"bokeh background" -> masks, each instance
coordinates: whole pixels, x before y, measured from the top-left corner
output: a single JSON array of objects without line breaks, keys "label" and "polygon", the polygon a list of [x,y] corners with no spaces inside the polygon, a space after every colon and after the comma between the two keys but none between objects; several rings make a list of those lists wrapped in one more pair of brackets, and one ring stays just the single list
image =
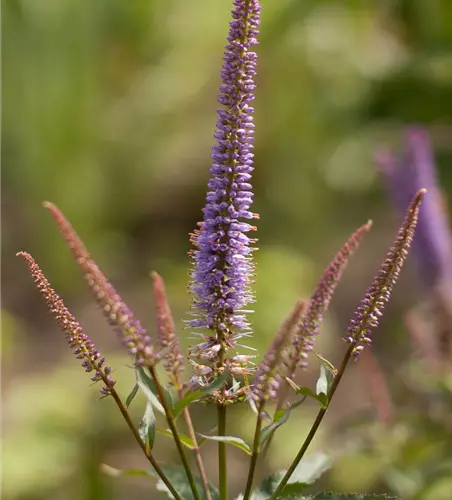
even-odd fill
[{"label": "bokeh background", "polygon": [[[165,278],[177,322],[186,344],[190,343],[182,326],[190,301],[187,291],[188,235],[200,217],[208,176],[221,60],[231,3],[224,0],[3,0],[2,265],[2,330],[3,492],[5,500],[157,498],[151,479],[111,479],[98,471],[99,462],[120,468],[147,466],[110,400],[100,400],[52,321],[16,252],[24,249],[32,253],[62,297],[114,367],[120,390],[126,395],[134,383],[127,356],[99,312],[42,202],[50,199],[64,211],[99,264],[143,322],[151,328],[154,323],[149,273],[154,268]],[[387,198],[372,157],[379,144],[399,146],[404,126],[414,123],[425,125],[431,135],[445,200],[452,189],[452,3],[448,0],[264,0],[256,109],[255,210],[260,213],[253,345],[263,352],[280,322],[299,296],[309,296],[320,272],[350,233],[372,217],[375,226],[349,267],[324,324],[317,349],[337,363],[344,348],[339,338],[395,233],[399,220]],[[323,481],[323,486],[341,490],[397,491],[398,476],[386,480],[388,449],[407,434],[404,426],[396,436],[385,431],[384,461],[377,452],[365,452],[344,433],[352,419],[373,426],[377,417],[359,366],[352,366],[313,448],[343,452],[332,472]],[[423,298],[412,261],[408,264],[373,345],[390,387],[396,387],[396,408],[403,407],[404,392],[399,373],[414,351],[401,318]],[[268,468],[287,466],[297,449],[315,413],[315,407],[307,403],[281,432],[270,456]],[[252,423],[247,408],[233,408],[229,431],[250,438]],[[242,455],[230,449],[233,490],[238,492],[243,481]],[[177,460],[171,440],[159,435],[155,451],[164,464]],[[212,410],[202,406],[194,411],[200,430],[207,431],[214,425]],[[319,365],[313,358],[310,370],[299,378],[306,384],[314,384]],[[215,445],[205,444],[210,473],[215,481]],[[135,400],[131,409],[137,421],[143,409],[143,400]],[[418,451],[407,449],[407,461]]]}]

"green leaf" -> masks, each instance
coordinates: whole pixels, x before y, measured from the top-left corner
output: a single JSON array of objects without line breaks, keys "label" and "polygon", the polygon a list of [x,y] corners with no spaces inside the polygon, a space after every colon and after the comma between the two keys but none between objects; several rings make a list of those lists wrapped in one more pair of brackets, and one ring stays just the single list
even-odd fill
[{"label": "green leaf", "polygon": [[[193,500],[193,495],[187,480],[187,477],[184,469],[179,466],[174,466],[172,467],[162,467],[163,471],[175,488],[183,500]],[[156,486],[158,491],[165,492],[171,500],[174,498],[160,478],[159,479]],[[197,477],[195,477],[195,481],[201,500],[205,500],[205,496],[201,480]],[[219,500],[219,494],[217,489],[213,486],[209,484],[209,489],[211,494],[212,500]],[[155,477],[155,472],[152,472]]]},{"label": "green leaf", "polygon": [[337,371],[333,364],[328,360],[317,353],[315,353],[315,354],[325,366],[325,367],[331,371],[333,375],[335,375]]},{"label": "green leaf", "polygon": [[296,393],[306,397],[297,402],[292,405],[292,409],[296,407],[303,403],[305,398],[309,397],[314,399],[320,403],[322,407],[326,407],[328,399],[324,393],[317,394],[311,389],[307,387],[301,387],[297,385],[294,381],[286,377],[286,380],[291,387],[293,388]]},{"label": "green leaf", "polygon": [[322,363],[320,367],[320,375],[316,387],[316,392],[317,396],[324,395],[326,399],[326,405],[328,402],[327,396],[334,380],[334,374],[326,365]]},{"label": "green leaf", "polygon": [[[320,452],[309,455],[301,460],[288,482],[279,498],[286,498],[299,493],[316,480],[327,470],[331,467],[333,460],[325,454]],[[267,499],[273,494],[286,471],[280,471],[267,477],[254,491],[251,500],[262,500]]]},{"label": "green leaf", "polygon": [[311,389],[307,387],[299,387],[297,391],[297,394],[305,395],[318,401],[323,408],[327,408],[326,407],[328,403],[328,399],[326,394],[322,392],[318,394],[317,394]]},{"label": "green leaf", "polygon": [[[195,449],[195,445],[192,439],[188,436],[184,434],[178,434],[178,435],[182,443],[183,444],[188,448],[192,450]],[[157,429],[157,432],[168,437],[173,438],[173,433],[168,429]],[[200,445],[205,442],[205,439],[203,439],[198,442],[198,446],[202,446]]]},{"label": "green leaf", "polygon": [[[165,413],[163,407],[160,402],[157,396],[157,392],[155,383],[151,376],[146,372],[145,368],[141,366],[137,366],[136,369],[137,383],[139,387],[143,392],[148,400],[153,406],[156,410],[163,414]],[[173,409],[174,405],[173,398],[171,392],[165,387],[163,387],[165,398],[169,406]]]},{"label": "green leaf", "polygon": [[279,410],[275,413],[274,418],[272,423],[262,429],[259,442],[259,448],[261,448],[268,438],[275,432],[277,428],[281,426],[288,421],[290,415],[291,407],[289,406],[288,408]]},{"label": "green leaf", "polygon": [[193,402],[199,400],[208,395],[216,391],[221,388],[228,377],[229,373],[225,370],[222,376],[217,378],[210,384],[206,386],[191,392],[188,392],[183,398],[178,401],[174,407],[174,417],[177,417],[183,410],[187,406]]},{"label": "green leaf", "polygon": [[150,472],[146,470],[136,469],[129,469],[123,470],[117,469],[106,464],[101,464],[100,469],[103,473],[112,477],[127,476],[141,476],[154,477]]},{"label": "green leaf", "polygon": [[138,432],[142,440],[149,449],[152,450],[155,438],[156,426],[156,420],[152,405],[149,401],[146,406],[145,412],[141,420]]},{"label": "green leaf", "polygon": [[128,408],[138,392],[139,388],[139,386],[137,382],[134,387],[128,396],[126,400],[126,408]]},{"label": "green leaf", "polygon": [[232,445],[242,450],[248,455],[252,455],[252,450],[249,444],[242,439],[237,437],[231,436],[210,436],[199,434],[199,435],[208,440],[211,440],[219,442],[224,442],[228,444]]}]

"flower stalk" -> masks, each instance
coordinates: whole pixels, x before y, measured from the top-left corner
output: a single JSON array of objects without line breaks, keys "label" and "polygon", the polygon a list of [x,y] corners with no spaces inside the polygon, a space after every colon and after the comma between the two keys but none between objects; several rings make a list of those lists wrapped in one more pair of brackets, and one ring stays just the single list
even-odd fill
[{"label": "flower stalk", "polygon": [[275,491],[269,500],[277,500],[277,499],[284,489],[296,468],[304,456],[316,433],[328,409],[332,399],[342,378],[346,368],[353,354],[354,346],[350,345],[347,350],[342,361],[341,365],[336,374],[327,396],[328,402],[326,406],[321,408],[318,413],[308,434],[295,458],[278,485]]},{"label": "flower stalk", "polygon": [[[161,276],[157,273],[153,271],[152,275],[155,306],[156,307],[157,325],[161,346],[169,351],[164,356],[166,361],[164,365],[165,369],[171,377],[171,381],[176,388],[180,398],[182,399],[185,393],[182,379],[183,361],[183,357],[181,353],[179,339],[176,334],[174,322],[170,307],[168,301],[164,282]],[[193,449],[195,458],[206,500],[211,500],[211,496],[204,464],[190,412],[188,407],[185,407],[183,411],[184,419],[186,423],[189,436],[193,443]]]},{"label": "flower stalk", "polygon": [[112,396],[129,428],[149,461],[161,479],[171,492],[176,500],[182,500],[177,492],[152,455],[151,451],[147,449],[130,417],[128,411],[114,388],[115,382],[111,376],[111,369],[104,365],[105,359],[100,354],[91,340],[83,331],[81,326],[67,308],[62,300],[54,290],[31,255],[26,252],[20,252],[16,255],[23,258],[27,264],[31,275],[52,314],[61,330],[65,333],[69,344],[77,358],[83,360],[82,365],[86,371],[95,373],[91,379],[96,382],[101,380],[105,386],[100,390],[104,396],[108,395]]},{"label": "flower stalk", "polygon": [[413,240],[414,234],[418,220],[420,205],[427,190],[421,189],[413,198],[407,210],[406,217],[399,230],[395,242],[388,252],[384,261],[367,291],[364,298],[358,306],[348,329],[348,335],[344,340],[350,344],[327,394],[327,404],[320,409],[310,430],[297,455],[278,485],[270,500],[276,500],[283,490],[297,466],[305,454],[317,431],[330,405],[331,401],[342,378],[346,368],[351,358],[356,358],[363,349],[365,344],[371,343],[370,337],[372,332],[379,324],[378,320],[389,300],[393,288],[399,276],[406,259]]},{"label": "flower stalk", "polygon": [[178,433],[173,413],[166,399],[163,388],[157,375],[155,366],[150,366],[149,371],[155,383],[157,394],[166,416],[167,422],[171,431],[179,454],[181,459],[182,465],[186,473],[188,482],[191,490],[193,494],[194,500],[200,500],[200,498],[196,485],[194,477],[192,472],[183,446]]}]

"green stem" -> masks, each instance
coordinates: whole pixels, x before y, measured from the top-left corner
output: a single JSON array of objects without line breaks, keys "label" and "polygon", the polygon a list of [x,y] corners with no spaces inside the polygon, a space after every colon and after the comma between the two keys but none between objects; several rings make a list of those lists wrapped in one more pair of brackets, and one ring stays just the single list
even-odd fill
[{"label": "green stem", "polygon": [[[283,384],[280,390],[280,394],[278,400],[274,414],[276,414],[283,406],[287,396],[288,390],[288,382],[284,379],[282,383]],[[273,432],[268,438],[264,445],[263,449],[260,453],[259,460],[260,463],[259,468],[261,469],[264,463],[273,439],[275,432]]]},{"label": "green stem", "polygon": [[[176,500],[182,500],[181,496],[177,492],[167,477],[159,466],[149,449],[147,449],[145,444],[142,440],[139,434],[137,429],[133,423],[131,418],[124,404],[115,389],[111,388],[110,392],[118,407],[123,417],[143,452],[153,467],[156,472],[162,480]],[[108,380],[103,381],[108,385]]]},{"label": "green stem", "polygon": [[351,343],[345,354],[340,367],[334,379],[328,394],[328,399],[327,406],[320,410],[310,430],[297,455],[273,494],[269,500],[276,500],[282,492],[291,476],[306,452],[316,433],[329,407],[332,398],[339,384],[356,345],[356,343]]},{"label": "green stem", "polygon": [[200,477],[205,495],[206,500],[212,500],[209,485],[202,458],[199,446],[193,424],[190,413],[187,406],[184,410],[184,417],[186,422],[189,435],[192,441],[194,446],[193,450],[195,454],[195,458],[200,475]]},{"label": "green stem", "polygon": [[263,402],[259,405],[254,437],[252,453],[249,470],[247,482],[243,500],[248,500],[250,496],[253,484],[254,477],[257,463],[259,455],[259,449],[260,437],[262,426],[262,413],[264,406]]},{"label": "green stem", "polygon": [[187,476],[188,482],[193,494],[194,500],[200,500],[200,498],[196,485],[194,477],[191,470],[181,441],[176,427],[173,413],[165,397],[162,385],[160,383],[154,366],[150,366],[149,370],[154,381],[159,398],[166,415],[167,421],[171,431],[183,465]]},{"label": "green stem", "polygon": [[[218,442],[219,478],[220,500],[228,500],[227,466],[226,442]],[[219,436],[226,436],[226,405],[219,402],[217,406],[218,412],[218,432]]]}]

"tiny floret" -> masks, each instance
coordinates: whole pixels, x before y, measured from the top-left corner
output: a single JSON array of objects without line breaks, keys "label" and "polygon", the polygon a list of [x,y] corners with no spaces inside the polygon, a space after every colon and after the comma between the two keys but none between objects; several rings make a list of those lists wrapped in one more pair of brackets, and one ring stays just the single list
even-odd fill
[{"label": "tiny floret", "polygon": [[91,257],[80,238],[64,215],[56,206],[49,202],[45,202],[44,206],[48,209],[56,221],[57,225],[81,270],[88,285],[107,319],[112,326],[119,327],[123,334],[122,339],[129,352],[135,359],[136,364],[152,365],[160,356],[155,353],[151,338],[145,329],[113,287]]},{"label": "tiny floret", "polygon": [[289,378],[293,377],[297,364],[303,368],[307,368],[307,358],[312,349],[322,321],[336,288],[352,254],[356,251],[364,236],[371,228],[372,222],[368,221],[366,224],[358,228],[349,238],[324,271],[311,297],[307,311],[299,325],[293,338],[292,347],[289,351],[288,374]]},{"label": "tiny floret", "polygon": [[356,346],[353,355],[358,356],[365,344],[371,344],[371,332],[378,327],[380,318],[389,300],[393,287],[398,279],[412,243],[418,219],[420,205],[427,190],[421,189],[415,196],[408,207],[407,214],[394,243],[387,254],[385,260],[357,309],[348,327],[348,334],[343,340]]},{"label": "tiny floret", "polygon": [[26,262],[32,277],[39,291],[44,298],[50,312],[57,322],[60,328],[66,335],[69,345],[77,359],[81,360],[81,364],[85,371],[92,374],[91,379],[94,382],[103,381],[104,385],[99,392],[104,395],[109,395],[115,383],[111,375],[111,368],[105,365],[105,358],[101,356],[95,345],[83,331],[80,325],[66,307],[62,300],[54,290],[31,255],[25,252],[19,252],[16,256],[21,256]]}]

